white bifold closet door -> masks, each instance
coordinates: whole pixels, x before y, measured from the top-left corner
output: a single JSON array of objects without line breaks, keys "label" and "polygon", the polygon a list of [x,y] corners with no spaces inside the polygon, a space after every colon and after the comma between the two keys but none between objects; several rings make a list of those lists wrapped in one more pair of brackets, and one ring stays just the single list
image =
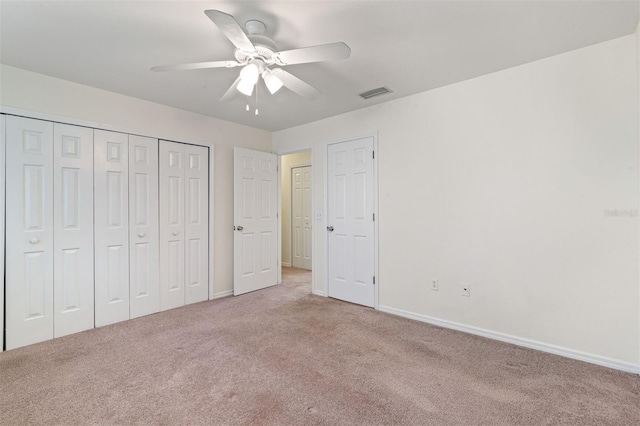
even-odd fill
[{"label": "white bifold closet door", "polygon": [[11,349],[53,338],[53,133],[53,123],[37,120],[8,116],[6,124],[6,174],[8,183],[6,194],[6,238],[7,242],[5,279],[6,293],[6,348]]},{"label": "white bifold closet door", "polygon": [[88,329],[93,327],[93,212],[91,202],[93,194],[92,157],[93,131],[89,129],[18,117],[8,116],[7,121],[7,180],[11,183],[6,192],[6,236],[11,245],[6,254],[6,330],[7,348],[10,349]]},{"label": "white bifold closet door", "polygon": [[208,157],[208,148],[165,141],[160,141],[159,161],[160,167],[159,201],[160,233],[160,309],[164,310],[208,299]]},{"label": "white bifold closet door", "polygon": [[93,129],[55,123],[54,128],[54,207],[53,211],[54,223],[54,338],[77,332],[94,328],[94,288],[93,284],[94,272],[93,209]]},{"label": "white bifold closet door", "polygon": [[95,219],[95,325],[97,327],[129,319],[129,302],[130,298],[129,275],[129,219],[128,196],[129,164],[128,160],[129,148],[127,134],[98,130],[94,130],[94,177],[95,195],[94,199]]},{"label": "white bifold closet door", "polygon": [[130,317],[134,318],[158,312],[160,308],[159,281],[159,256],[158,199],[158,139],[129,135],[129,215],[130,233],[129,237],[130,245]]}]

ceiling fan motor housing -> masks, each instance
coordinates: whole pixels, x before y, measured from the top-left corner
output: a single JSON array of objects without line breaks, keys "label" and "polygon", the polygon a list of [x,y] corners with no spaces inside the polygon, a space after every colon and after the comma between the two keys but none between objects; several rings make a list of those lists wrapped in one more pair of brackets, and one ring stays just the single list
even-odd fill
[{"label": "ceiling fan motor housing", "polygon": [[[255,51],[251,52],[240,49],[236,49],[234,53],[235,59],[241,64],[245,64],[254,59],[261,59],[265,64],[270,65],[274,64],[276,61],[276,57],[275,53],[277,50],[275,47],[275,43],[266,37],[261,37],[261,40],[256,40],[253,35],[248,38],[250,38],[255,47]],[[270,42],[271,45],[265,45],[263,41]]]},{"label": "ceiling fan motor housing", "polygon": [[275,61],[274,53],[278,51],[276,43],[271,39],[264,35],[266,28],[265,24],[257,20],[250,20],[245,23],[245,25],[247,36],[255,48],[255,51],[245,51],[237,48],[234,54],[235,58],[241,63],[246,63],[254,59],[260,59],[267,65],[272,65]]},{"label": "ceiling fan motor housing", "polygon": [[274,41],[267,37],[263,35],[248,35],[249,39],[254,45],[258,54],[266,59],[270,58],[278,51],[277,46]]},{"label": "ceiling fan motor housing", "polygon": [[236,49],[234,55],[237,61],[244,64],[254,59],[260,59],[267,65],[272,65],[275,61],[274,54],[278,51],[278,47],[275,42],[263,34],[268,27],[263,23],[256,20],[249,20],[244,25],[246,29],[247,36],[255,48],[255,51],[248,51],[240,49]]}]

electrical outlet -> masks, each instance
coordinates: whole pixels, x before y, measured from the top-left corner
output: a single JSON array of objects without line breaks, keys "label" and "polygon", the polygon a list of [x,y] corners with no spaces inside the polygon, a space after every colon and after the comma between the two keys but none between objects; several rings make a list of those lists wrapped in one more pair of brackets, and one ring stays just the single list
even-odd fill
[{"label": "electrical outlet", "polygon": [[432,290],[437,291],[439,290],[439,280],[437,279],[433,279],[432,281],[431,288]]},{"label": "electrical outlet", "polygon": [[470,285],[465,283],[463,283],[462,286],[462,296],[469,297],[470,297]]}]

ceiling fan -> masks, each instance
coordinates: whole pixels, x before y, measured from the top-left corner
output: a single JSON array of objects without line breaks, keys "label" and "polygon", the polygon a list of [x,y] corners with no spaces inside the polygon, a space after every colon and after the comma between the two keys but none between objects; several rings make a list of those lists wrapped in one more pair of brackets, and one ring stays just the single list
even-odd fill
[{"label": "ceiling fan", "polygon": [[261,76],[270,93],[274,94],[283,86],[306,99],[313,100],[322,95],[319,90],[281,68],[288,65],[345,59],[350,56],[351,49],[344,42],[339,42],[291,50],[279,51],[274,41],[264,35],[266,27],[262,22],[255,20],[250,20],[245,23],[246,33],[242,29],[233,16],[217,10],[206,10],[205,14],[218,26],[223,33],[236,47],[234,54],[235,60],[192,63],[184,64],[156,66],[151,68],[152,72],[170,71],[241,67],[240,75],[222,97],[221,102],[232,98],[239,92],[250,97]]}]

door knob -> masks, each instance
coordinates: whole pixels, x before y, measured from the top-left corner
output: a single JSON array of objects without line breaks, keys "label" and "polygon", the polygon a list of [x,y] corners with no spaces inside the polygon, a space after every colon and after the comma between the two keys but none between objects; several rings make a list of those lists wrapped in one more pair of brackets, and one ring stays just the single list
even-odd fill
[{"label": "door knob", "polygon": [[177,236],[178,234],[178,232],[177,231],[173,231],[172,234],[173,236]]},{"label": "door knob", "polygon": [[138,236],[140,238],[142,238],[146,235],[143,233],[139,233]]},{"label": "door knob", "polygon": [[237,226],[237,230],[240,231],[242,231],[244,229],[243,226],[239,225],[241,226]]},{"label": "door knob", "polygon": [[334,227],[332,226],[327,226],[327,230],[330,232],[333,232],[334,231]]},{"label": "door knob", "polygon": [[33,238],[29,240],[29,243],[32,244],[36,244],[40,242],[41,241],[37,238]]}]

